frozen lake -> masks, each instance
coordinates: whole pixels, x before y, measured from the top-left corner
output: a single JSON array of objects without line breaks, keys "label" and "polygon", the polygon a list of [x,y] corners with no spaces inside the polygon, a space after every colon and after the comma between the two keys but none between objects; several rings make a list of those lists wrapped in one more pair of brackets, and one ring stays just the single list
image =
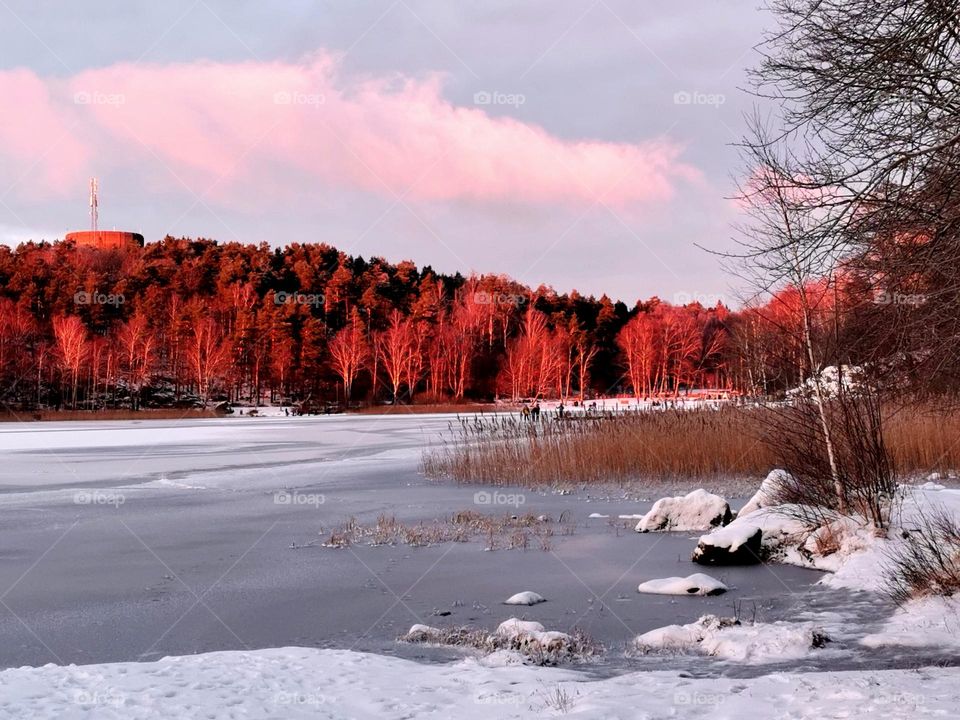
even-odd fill
[{"label": "frozen lake", "polygon": [[[516,614],[558,630],[582,629],[609,648],[607,665],[663,668],[663,659],[624,659],[622,650],[633,636],[664,624],[691,622],[707,612],[731,615],[736,601],[746,616],[764,620],[793,619],[814,608],[837,609],[839,596],[811,586],[821,574],[788,566],[735,567],[714,573],[734,589],[724,596],[703,598],[639,595],[635,586],[646,579],[697,572],[689,557],[695,541],[687,534],[638,534],[589,515],[643,513],[651,504],[616,498],[524,492],[523,512],[569,518],[572,534],[556,533],[549,548],[485,550],[485,539],[418,548],[405,546],[326,548],[319,544],[349,516],[370,524],[383,512],[409,523],[447,517],[463,509],[503,515],[515,509],[474,504],[477,487],[427,481],[417,471],[421,450],[447,428],[450,416],[390,415],[0,425],[0,667],[137,660],[220,650],[288,646],[334,647],[439,659],[443,653],[394,642],[413,624],[493,626]],[[540,592],[549,602],[530,608],[511,608],[500,603],[522,589]],[[879,619],[876,607],[852,611]],[[277,503],[278,493],[294,501]]]}]

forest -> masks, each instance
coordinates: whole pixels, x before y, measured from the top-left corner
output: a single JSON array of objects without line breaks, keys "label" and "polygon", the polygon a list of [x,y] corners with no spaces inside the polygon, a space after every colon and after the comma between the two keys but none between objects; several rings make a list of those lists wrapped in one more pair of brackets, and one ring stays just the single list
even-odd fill
[{"label": "forest", "polygon": [[[672,305],[655,297],[632,304],[522,285],[503,275],[444,275],[406,261],[392,264],[380,258],[352,257],[326,244],[254,245],[168,237],[143,248],[103,251],[63,243],[25,243],[16,248],[0,248],[0,387],[6,409],[198,406],[214,402],[285,403],[451,402],[559,398],[577,401],[602,395],[675,396],[695,387],[742,394],[771,393],[794,385],[804,377],[796,291],[784,290],[761,306],[735,312],[724,306]],[[822,292],[820,319],[826,333],[837,288]]]}]

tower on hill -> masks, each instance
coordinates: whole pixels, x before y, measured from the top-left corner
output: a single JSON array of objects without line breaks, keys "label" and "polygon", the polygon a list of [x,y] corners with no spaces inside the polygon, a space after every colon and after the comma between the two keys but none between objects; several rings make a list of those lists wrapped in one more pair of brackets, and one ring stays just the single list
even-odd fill
[{"label": "tower on hill", "polygon": [[143,247],[144,243],[144,238],[142,234],[131,232],[112,230],[102,230],[98,229],[99,203],[99,193],[98,182],[96,178],[92,178],[90,182],[90,196],[89,201],[91,226],[89,230],[69,232],[65,237],[65,241],[73,242],[79,247],[88,247],[102,250],[113,249],[119,249],[132,246]]}]

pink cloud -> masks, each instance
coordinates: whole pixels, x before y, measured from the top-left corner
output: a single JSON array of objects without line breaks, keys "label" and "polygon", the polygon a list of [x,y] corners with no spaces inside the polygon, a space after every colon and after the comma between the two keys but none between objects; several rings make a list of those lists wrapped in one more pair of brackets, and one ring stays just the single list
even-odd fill
[{"label": "pink cloud", "polygon": [[8,191],[41,196],[66,192],[88,161],[89,150],[75,135],[75,128],[62,110],[63,104],[54,98],[65,94],[63,85],[55,81],[44,81],[25,68],[0,72],[0,96],[5,99],[4,113],[0,113],[0,157],[6,170],[0,176],[3,183],[0,193]]},{"label": "pink cloud", "polygon": [[[339,76],[336,58],[321,54],[301,63],[197,63],[168,65],[121,64],[85,71],[63,81],[38,78],[27,71],[0,73],[0,91],[15,99],[22,113],[0,125],[0,153],[12,153],[20,164],[37,162],[42,178],[58,191],[104,169],[104,165],[135,169],[158,161],[170,171],[162,182],[187,184],[195,193],[207,192],[219,202],[229,203],[235,191],[260,187],[291,197],[331,188],[344,188],[416,200],[557,203],[575,202],[588,205],[598,198],[621,207],[671,199],[679,184],[700,182],[700,172],[681,160],[681,147],[665,139],[636,143],[563,140],[534,125],[488,114],[482,106],[455,106],[443,97],[441,78],[380,77],[346,81]],[[53,136],[69,134],[55,160],[36,158]]]}]

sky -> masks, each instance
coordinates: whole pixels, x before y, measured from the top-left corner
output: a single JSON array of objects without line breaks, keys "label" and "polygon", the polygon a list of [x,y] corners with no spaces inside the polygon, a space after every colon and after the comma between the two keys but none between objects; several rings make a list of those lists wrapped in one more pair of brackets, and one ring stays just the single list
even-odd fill
[{"label": "sky", "polygon": [[655,295],[672,302],[737,303],[738,284],[714,253],[735,246],[737,148],[753,98],[742,90],[770,16],[752,0],[692,0],[670,3],[641,0],[546,0],[463,2],[444,0],[311,1],[171,0],[167,2],[0,0],[0,242],[51,239],[88,226],[88,178],[100,179],[100,228],[141,231],[148,242],[170,235],[254,243],[325,242],[352,254],[413,261],[443,272],[506,273],[523,282],[633,302]]}]

